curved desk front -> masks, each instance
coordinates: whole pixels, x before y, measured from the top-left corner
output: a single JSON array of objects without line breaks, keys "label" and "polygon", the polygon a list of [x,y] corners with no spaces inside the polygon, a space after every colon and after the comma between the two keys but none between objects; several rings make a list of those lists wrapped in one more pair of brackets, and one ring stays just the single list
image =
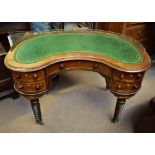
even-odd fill
[{"label": "curved desk front", "polygon": [[136,92],[140,89],[141,85],[144,75],[145,71],[149,68],[151,63],[150,59],[143,46],[135,40],[126,36],[114,33],[108,32],[49,32],[47,33],[39,34],[24,40],[17,44],[14,48],[10,50],[5,59],[5,66],[11,70],[15,89],[21,94],[27,97],[31,102],[32,107],[37,123],[43,124],[41,116],[41,113],[39,101],[39,97],[49,90],[50,86],[50,79],[54,77],[58,74],[63,70],[70,70],[77,69],[94,71],[100,73],[106,80],[107,87],[117,98],[114,116],[113,120],[114,122],[118,121],[122,110],[126,100],[130,97],[136,94]]}]

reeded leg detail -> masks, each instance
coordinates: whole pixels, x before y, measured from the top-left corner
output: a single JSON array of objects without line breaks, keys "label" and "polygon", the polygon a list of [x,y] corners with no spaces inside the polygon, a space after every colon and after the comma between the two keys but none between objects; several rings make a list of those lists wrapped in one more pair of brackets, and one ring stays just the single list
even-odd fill
[{"label": "reeded leg detail", "polygon": [[32,109],[35,117],[36,121],[37,124],[44,125],[44,123],[42,121],[41,111],[40,106],[39,99],[32,99],[30,100]]},{"label": "reeded leg detail", "polygon": [[113,121],[114,122],[118,122],[121,114],[123,110],[126,100],[127,99],[123,99],[119,98],[118,97],[116,105],[115,110]]}]

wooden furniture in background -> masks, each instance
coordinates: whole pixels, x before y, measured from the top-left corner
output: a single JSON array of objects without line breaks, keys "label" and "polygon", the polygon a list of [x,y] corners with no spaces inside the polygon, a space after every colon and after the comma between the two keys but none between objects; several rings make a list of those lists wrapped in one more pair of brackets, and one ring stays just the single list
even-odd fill
[{"label": "wooden furniture in background", "polygon": [[9,33],[9,32],[22,31],[27,31],[31,29],[30,26],[31,25],[27,22],[0,22],[0,34]]},{"label": "wooden furniture in background", "polygon": [[[43,124],[41,115],[41,111],[40,107],[39,98],[42,95],[50,89],[50,82],[52,78],[60,72],[64,70],[73,70],[77,69],[93,71],[99,73],[106,79],[107,87],[117,98],[117,101],[113,120],[114,122],[118,121],[126,100],[137,93],[141,86],[145,71],[150,67],[151,62],[149,57],[144,48],[137,41],[127,37],[113,33],[99,32],[60,32],[44,33],[30,38],[21,42],[14,48],[8,53],[5,59],[5,65],[11,70],[15,88],[18,92],[26,97],[30,100],[31,104],[35,117],[37,124]],[[106,51],[109,56],[104,55]]]},{"label": "wooden furniture in background", "polygon": [[2,98],[8,96],[13,96],[11,97],[16,98],[18,97],[18,93],[14,90],[10,71],[6,68],[4,64],[4,60],[5,56],[10,49],[10,45],[7,37],[8,37],[9,33],[8,35],[9,32],[30,30],[30,28],[29,23],[17,23],[11,22],[13,23],[5,22],[1,22],[0,25],[0,98]]},{"label": "wooden furniture in background", "polygon": [[12,95],[14,99],[15,97],[15,91],[13,87],[11,76],[11,74],[9,70],[5,67],[4,63],[4,59],[7,52],[10,48],[9,43],[7,38],[7,34],[1,34],[0,37],[0,98],[4,98],[2,97]]},{"label": "wooden furniture in background", "polygon": [[106,30],[107,31],[117,32],[123,34],[124,34],[133,38],[137,40],[141,43],[143,44],[146,49],[146,50],[150,55],[153,52],[155,52],[155,47],[154,42],[155,44],[155,23],[143,22],[96,22],[98,23],[94,23],[94,29]]}]

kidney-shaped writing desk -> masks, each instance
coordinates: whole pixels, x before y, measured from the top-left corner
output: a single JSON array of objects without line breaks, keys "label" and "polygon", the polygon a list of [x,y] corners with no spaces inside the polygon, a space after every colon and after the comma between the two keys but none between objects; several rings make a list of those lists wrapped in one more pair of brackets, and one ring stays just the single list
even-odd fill
[{"label": "kidney-shaped writing desk", "polygon": [[5,63],[6,67],[10,69],[12,73],[13,80],[16,91],[30,99],[31,104],[35,117],[37,124],[43,124],[41,114],[40,104],[39,101],[39,97],[49,90],[51,78],[52,78],[60,72],[64,70],[70,70],[77,69],[94,71],[99,73],[105,78],[107,87],[117,98],[114,116],[113,121],[115,122],[119,120],[120,115],[125,103],[126,99],[136,94],[136,92],[140,89],[144,75],[145,71],[150,67],[151,62],[149,57],[144,48],[140,43],[133,39],[129,37],[122,35],[110,32],[97,32],[90,31],[86,32],[51,32],[35,35],[24,40],[19,43],[13,48],[9,52],[5,58]]}]

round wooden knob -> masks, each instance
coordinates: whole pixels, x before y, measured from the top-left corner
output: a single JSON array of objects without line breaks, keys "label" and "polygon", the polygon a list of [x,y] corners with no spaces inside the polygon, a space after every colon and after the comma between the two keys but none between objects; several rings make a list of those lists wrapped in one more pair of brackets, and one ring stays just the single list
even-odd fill
[{"label": "round wooden knob", "polygon": [[97,69],[99,65],[97,64],[99,63],[95,63],[94,65],[94,69]]},{"label": "round wooden knob", "polygon": [[117,87],[119,89],[123,88],[122,87],[121,84],[118,84]]},{"label": "round wooden knob", "polygon": [[20,79],[21,75],[20,77],[20,74],[16,74],[15,77],[16,79]]},{"label": "round wooden knob", "polygon": [[23,89],[23,85],[21,84],[19,84],[18,87],[19,89]]},{"label": "round wooden knob", "polygon": [[38,78],[37,74],[33,74],[33,78],[36,79]]},{"label": "round wooden knob", "polygon": [[63,69],[64,68],[64,64],[60,64],[60,68]]},{"label": "round wooden knob", "polygon": [[30,88],[31,87],[30,84],[27,84],[27,87]]},{"label": "round wooden knob", "polygon": [[25,74],[25,77],[28,77],[28,74]]},{"label": "round wooden knob", "polygon": [[139,79],[142,78],[142,74],[137,74],[137,78]]},{"label": "round wooden knob", "polygon": [[36,90],[39,90],[40,89],[40,85],[36,85]]},{"label": "round wooden knob", "polygon": [[136,83],[133,87],[133,89],[138,89],[139,87]]},{"label": "round wooden knob", "polygon": [[127,84],[126,87],[129,88],[130,86],[130,84]]},{"label": "round wooden knob", "polygon": [[120,77],[120,79],[123,79],[125,77],[124,74],[121,74]]}]

